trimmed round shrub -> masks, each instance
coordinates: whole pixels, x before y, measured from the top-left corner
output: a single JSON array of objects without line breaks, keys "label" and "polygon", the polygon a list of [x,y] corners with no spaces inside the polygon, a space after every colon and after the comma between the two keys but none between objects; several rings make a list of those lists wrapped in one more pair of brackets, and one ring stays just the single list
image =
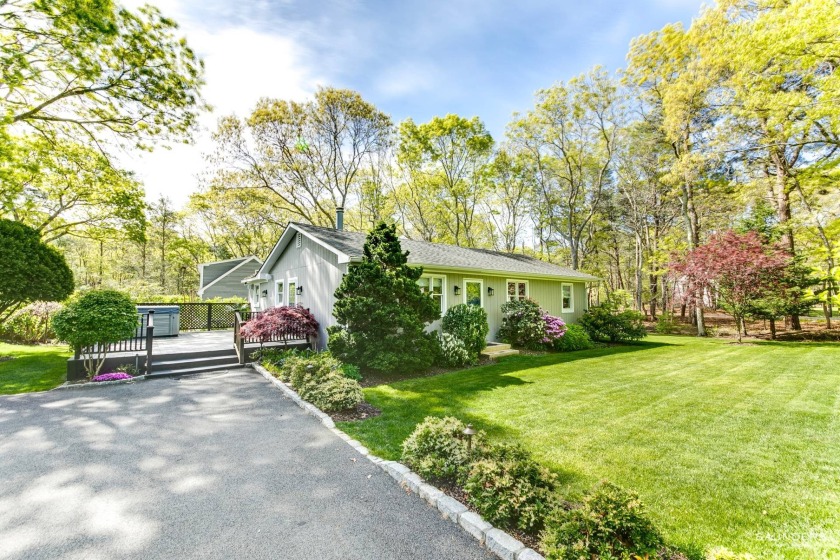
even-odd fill
[{"label": "trimmed round shrub", "polygon": [[552,348],[558,351],[571,351],[591,349],[595,346],[584,328],[576,324],[571,324],[566,326],[566,330],[563,336],[554,340]]},{"label": "trimmed round shrub", "polygon": [[439,336],[440,346],[438,363],[443,366],[448,367],[463,367],[477,362],[477,355],[470,352],[463,341],[459,338],[452,334],[443,332]]},{"label": "trimmed round shrub", "polygon": [[486,345],[486,338],[489,332],[489,328],[486,311],[482,308],[474,305],[460,304],[448,309],[441,322],[442,331],[452,335],[461,340],[470,354],[476,357]]},{"label": "trimmed round shrub", "polygon": [[530,349],[540,349],[544,348],[545,326],[544,313],[536,302],[530,299],[510,301],[503,304],[501,308],[503,315],[502,324],[498,333],[498,338],[502,341],[513,345]]},{"label": "trimmed round shrub", "polygon": [[361,388],[358,382],[335,372],[320,380],[317,384],[310,387],[304,398],[322,410],[328,412],[342,411],[354,408],[364,400]]},{"label": "trimmed round shrub", "polygon": [[[463,432],[466,427],[463,422],[453,417],[435,417],[429,416],[423,420],[403,443],[402,460],[423,478],[448,482],[456,482],[463,478],[469,466],[471,458],[467,448],[467,440]],[[473,452],[477,455],[484,442],[484,433],[478,432],[472,439]]]},{"label": "trimmed round shrub", "polygon": [[541,536],[541,545],[548,560],[577,560],[581,558],[632,558],[638,556],[654,555],[663,545],[662,537],[648,518],[644,507],[637,494],[605,481],[596,485],[584,498],[580,506],[572,509],[557,508],[547,519],[545,529]]},{"label": "trimmed round shrub", "polygon": [[330,354],[326,352],[322,352],[310,356],[292,357],[286,359],[282,369],[288,372],[288,379],[291,384],[303,397],[309,386],[316,385],[323,379],[330,375],[340,371],[341,367],[341,363]]},{"label": "trimmed round shrub", "polygon": [[355,381],[360,382],[363,380],[363,376],[361,375],[359,367],[355,365],[351,364],[342,364],[341,369],[344,376]]},{"label": "trimmed round shrub", "polygon": [[75,347],[96,347],[95,352],[91,353],[85,364],[89,377],[98,374],[105,361],[107,344],[135,337],[138,328],[139,318],[136,308],[128,295],[112,290],[96,290],[87,292],[72,300],[53,316],[53,327],[58,338]]},{"label": "trimmed round shrub", "polygon": [[555,500],[552,493],[556,485],[554,476],[546,469],[538,465],[523,448],[516,446],[494,446],[485,453],[485,458],[475,462],[471,467],[464,486],[469,502],[483,517],[494,525],[511,529],[515,528],[530,533],[535,533],[542,529],[546,517],[553,507]]},{"label": "trimmed round shrub", "polygon": [[53,315],[63,307],[60,303],[39,301],[31,303],[13,313],[0,327],[0,333],[9,340],[25,344],[45,343],[57,337],[52,327]]}]

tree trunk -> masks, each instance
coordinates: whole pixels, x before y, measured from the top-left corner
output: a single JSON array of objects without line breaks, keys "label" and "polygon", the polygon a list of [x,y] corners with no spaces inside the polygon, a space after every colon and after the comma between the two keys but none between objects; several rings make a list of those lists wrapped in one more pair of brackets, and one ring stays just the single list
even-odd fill
[{"label": "tree trunk", "polygon": [[641,236],[637,232],[635,236],[635,298],[636,310],[643,311],[642,296],[642,269],[643,261]]},{"label": "tree trunk", "polygon": [[771,317],[769,320],[770,330],[771,336],[771,340],[776,340],[776,331],[775,318]]},{"label": "tree trunk", "polygon": [[[773,150],[771,157],[775,165],[775,198],[778,224],[782,227],[781,245],[788,251],[791,256],[795,256],[795,246],[792,228],[792,216],[790,204],[790,198],[787,186],[788,181],[787,170],[787,163],[784,159],[784,155],[777,150]],[[790,321],[791,327],[795,330],[801,330],[801,326],[799,316],[795,314],[790,316]]]}]

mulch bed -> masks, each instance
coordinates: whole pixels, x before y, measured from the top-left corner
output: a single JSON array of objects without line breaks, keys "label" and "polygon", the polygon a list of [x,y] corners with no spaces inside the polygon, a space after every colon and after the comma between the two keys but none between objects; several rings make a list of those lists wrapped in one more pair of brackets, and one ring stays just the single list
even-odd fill
[{"label": "mulch bed", "polygon": [[368,372],[363,374],[363,378],[360,384],[363,387],[371,387],[411,379],[430,377],[456,371],[487,365],[494,361],[487,358],[481,358],[476,366],[456,367],[451,368],[433,367],[420,372],[408,373],[391,373],[385,374]]},{"label": "mulch bed", "polygon": [[357,421],[381,415],[381,411],[368,403],[363,401],[354,409],[332,413],[331,418],[335,421],[339,422],[344,421]]}]

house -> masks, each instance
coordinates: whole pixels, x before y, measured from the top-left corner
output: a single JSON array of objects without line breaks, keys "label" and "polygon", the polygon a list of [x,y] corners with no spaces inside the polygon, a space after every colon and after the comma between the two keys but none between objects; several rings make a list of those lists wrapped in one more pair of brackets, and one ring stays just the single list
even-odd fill
[{"label": "house", "polygon": [[217,298],[226,298],[237,297],[247,299],[247,289],[241,281],[254,275],[255,271],[261,267],[262,263],[256,256],[249,256],[219,261],[199,264],[199,289],[197,293],[202,300]]},{"label": "house", "polygon": [[[502,320],[501,306],[506,300],[532,297],[545,311],[574,323],[588,307],[586,283],[600,281],[596,277],[564,267],[548,263],[529,256],[406,239],[401,239],[402,249],[409,252],[408,264],[424,267],[420,282],[422,289],[439,302],[442,315],[449,307],[463,303],[482,306],[487,313],[489,325],[488,341],[494,341]],[[366,234],[297,223],[290,223],[258,272],[242,282],[248,287],[248,299],[253,310],[264,310],[274,306],[300,304],[310,309],[320,324],[319,347],[325,347],[327,339],[326,328],[336,323],[333,314],[334,294],[348,268],[362,259]]]}]

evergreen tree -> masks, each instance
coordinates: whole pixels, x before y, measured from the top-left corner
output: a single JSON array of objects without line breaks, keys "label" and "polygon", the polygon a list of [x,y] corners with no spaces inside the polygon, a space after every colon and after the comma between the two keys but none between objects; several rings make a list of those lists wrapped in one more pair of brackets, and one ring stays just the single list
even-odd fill
[{"label": "evergreen tree", "polygon": [[435,356],[435,338],[423,330],[427,324],[441,317],[437,302],[422,292],[417,282],[422,273],[422,268],[409,266],[407,262],[408,252],[403,252],[394,225],[379,223],[367,236],[362,263],[352,265],[335,294],[336,300],[333,313],[339,324],[330,328],[329,348],[342,361],[365,369],[385,372],[421,370],[430,366]]}]

